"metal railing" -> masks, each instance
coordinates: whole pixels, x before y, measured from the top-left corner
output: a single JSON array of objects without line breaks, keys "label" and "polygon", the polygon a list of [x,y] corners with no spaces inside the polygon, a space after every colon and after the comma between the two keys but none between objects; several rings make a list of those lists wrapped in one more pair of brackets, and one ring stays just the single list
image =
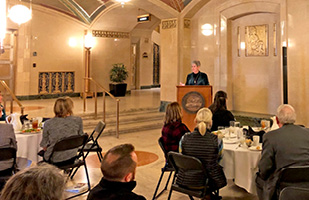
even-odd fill
[{"label": "metal railing", "polygon": [[[103,121],[106,122],[105,120],[106,118],[106,93],[113,99],[116,101],[116,137],[119,138],[119,103],[120,99],[119,99],[114,96],[109,92],[100,84],[96,81],[91,78],[84,77],[85,82],[84,83],[90,82],[89,81],[94,83],[94,91],[95,109],[95,119],[97,119],[97,113],[98,108],[97,103],[97,94],[98,90],[97,89],[98,87],[102,89],[103,91]],[[85,91],[87,90],[85,86],[84,88],[83,99],[83,110],[85,113],[86,109],[86,98],[89,91]]]},{"label": "metal railing", "polygon": [[12,91],[5,82],[4,80],[1,80],[0,83],[4,88],[3,96],[4,98],[3,97],[4,101],[3,99],[4,104],[4,108],[6,111],[6,103],[7,91],[11,97],[10,113],[13,113],[13,101],[15,101],[17,103],[21,110],[21,113],[23,116],[24,112],[24,108],[23,106]]}]

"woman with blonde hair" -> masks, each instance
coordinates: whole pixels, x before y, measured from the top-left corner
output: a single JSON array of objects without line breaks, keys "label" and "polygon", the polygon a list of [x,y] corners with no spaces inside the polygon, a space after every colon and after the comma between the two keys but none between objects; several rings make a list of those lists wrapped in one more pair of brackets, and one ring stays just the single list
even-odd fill
[{"label": "woman with blonde hair", "polygon": [[[73,112],[73,101],[68,97],[62,97],[57,99],[54,105],[54,109],[55,117],[50,119],[45,122],[43,132],[43,137],[40,146],[43,147],[44,153],[43,157],[45,161],[49,160],[54,146],[59,140],[72,136],[77,135],[83,135],[83,126],[82,119],[77,116],[72,116]],[[69,150],[62,152],[56,152],[53,154],[52,161],[58,166],[74,163],[78,148],[77,149]]]},{"label": "woman with blonde hair", "polygon": [[167,152],[170,151],[174,151],[178,152],[179,144],[179,142],[181,138],[186,132],[190,132],[186,125],[182,123],[182,115],[180,106],[177,102],[173,102],[167,105],[166,112],[164,120],[164,125],[162,129],[162,136],[164,144],[165,149]]},{"label": "woman with blonde hair", "polygon": [[[196,123],[196,127],[192,133],[188,133],[183,136],[181,144],[182,152],[185,155],[193,156],[199,159],[202,163],[208,173],[209,177],[209,184],[212,191],[219,189],[223,187],[227,184],[225,175],[222,168],[218,162],[219,156],[218,139],[217,135],[212,134],[210,131],[212,124],[212,112],[207,108],[202,108],[197,112],[195,120]],[[199,187],[204,185],[206,177],[202,174],[194,172],[184,172],[180,171],[177,180],[177,184],[184,185],[190,185],[193,187]]]}]

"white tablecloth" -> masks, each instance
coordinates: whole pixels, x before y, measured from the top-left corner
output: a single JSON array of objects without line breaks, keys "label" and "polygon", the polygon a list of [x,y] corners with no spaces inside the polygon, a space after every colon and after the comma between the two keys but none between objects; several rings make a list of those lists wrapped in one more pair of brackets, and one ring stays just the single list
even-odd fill
[{"label": "white tablecloth", "polygon": [[42,139],[42,132],[38,132],[40,133],[16,133],[17,149],[17,157],[27,158],[28,159],[34,162],[37,162],[42,160],[42,158],[36,154],[41,150],[40,143]]},{"label": "white tablecloth", "polygon": [[220,164],[224,167],[224,171],[227,179],[234,179],[235,184],[240,187],[245,189],[248,193],[256,194],[255,175],[258,170],[258,163],[261,157],[261,151],[256,151],[248,150],[247,147],[238,147],[238,144],[228,144],[224,143],[223,159],[221,160]]}]

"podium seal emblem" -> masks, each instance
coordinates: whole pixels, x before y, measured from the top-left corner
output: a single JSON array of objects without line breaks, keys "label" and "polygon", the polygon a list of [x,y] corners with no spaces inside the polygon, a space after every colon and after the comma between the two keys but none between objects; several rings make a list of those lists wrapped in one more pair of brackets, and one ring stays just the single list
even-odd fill
[{"label": "podium seal emblem", "polygon": [[184,110],[188,113],[192,114],[196,114],[198,110],[204,107],[205,107],[205,100],[203,96],[198,92],[192,91],[193,92],[189,92],[183,97],[182,102],[182,106]]}]

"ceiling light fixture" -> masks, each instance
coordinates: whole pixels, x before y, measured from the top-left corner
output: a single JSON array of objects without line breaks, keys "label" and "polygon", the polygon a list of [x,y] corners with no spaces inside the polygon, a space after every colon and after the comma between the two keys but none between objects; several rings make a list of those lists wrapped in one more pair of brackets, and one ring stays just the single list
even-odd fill
[{"label": "ceiling light fixture", "polygon": [[123,5],[131,0],[117,0],[115,1],[121,3],[122,6],[125,6]]}]

